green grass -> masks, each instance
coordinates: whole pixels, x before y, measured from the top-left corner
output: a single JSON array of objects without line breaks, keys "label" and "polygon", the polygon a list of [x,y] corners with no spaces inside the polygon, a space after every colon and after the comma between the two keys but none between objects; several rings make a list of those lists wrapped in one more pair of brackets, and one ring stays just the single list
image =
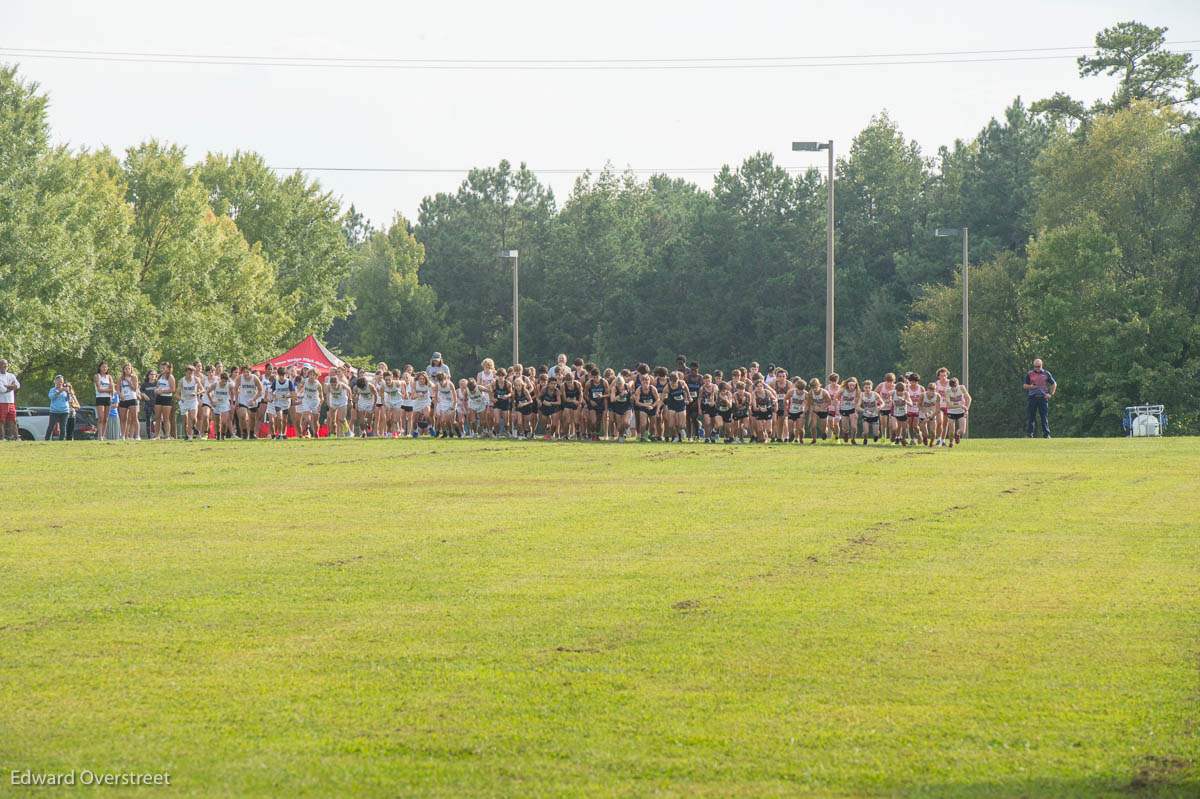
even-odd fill
[{"label": "green grass", "polygon": [[661,796],[1195,797],[1200,792],[1200,451],[1194,439],[978,441],[948,452],[888,448],[623,445],[412,441],[4,445],[0,534],[0,793],[10,791],[9,770],[169,771],[172,787],[127,791],[185,796]]}]

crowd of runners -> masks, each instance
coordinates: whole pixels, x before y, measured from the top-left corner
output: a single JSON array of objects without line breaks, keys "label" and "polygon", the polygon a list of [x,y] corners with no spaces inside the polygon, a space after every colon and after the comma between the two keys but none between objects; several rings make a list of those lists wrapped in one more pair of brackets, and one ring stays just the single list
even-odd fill
[{"label": "crowd of runners", "polygon": [[698,364],[680,357],[674,370],[642,364],[620,371],[560,355],[553,366],[497,366],[487,358],[476,375],[455,380],[438,352],[426,367],[393,369],[381,361],[373,372],[342,365],[325,371],[306,365],[261,368],[194,362],[179,371],[165,361],[146,385],[128,362],[115,374],[107,362],[100,363],[93,381],[100,439],[105,439],[111,405],[116,405],[121,438],[140,438],[139,404],[149,399],[143,388],[153,386],[153,423],[147,426],[153,438],[282,439],[289,437],[507,437],[516,439],[704,442],[841,442],[936,446],[960,443],[972,397],[944,367],[927,383],[916,373],[885,374],[879,382],[834,374],[806,380],[774,366],[761,371],[759,364],[702,374]]}]

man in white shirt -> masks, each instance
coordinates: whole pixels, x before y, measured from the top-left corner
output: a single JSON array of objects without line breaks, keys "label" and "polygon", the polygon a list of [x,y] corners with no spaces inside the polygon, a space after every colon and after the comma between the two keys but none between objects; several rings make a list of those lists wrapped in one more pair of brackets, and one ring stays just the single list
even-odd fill
[{"label": "man in white shirt", "polygon": [[15,404],[15,391],[20,388],[20,384],[15,375],[8,371],[8,363],[6,359],[0,358],[0,438],[7,440],[19,440],[19,433],[16,419]]},{"label": "man in white shirt", "polygon": [[569,369],[567,362],[567,357],[564,353],[557,356],[557,362],[548,369],[548,376],[551,378],[562,378]]}]

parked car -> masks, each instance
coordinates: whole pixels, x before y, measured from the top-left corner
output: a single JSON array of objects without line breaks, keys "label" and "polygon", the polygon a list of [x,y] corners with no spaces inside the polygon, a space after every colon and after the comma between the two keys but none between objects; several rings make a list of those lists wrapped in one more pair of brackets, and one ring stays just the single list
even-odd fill
[{"label": "parked car", "polygon": [[[24,406],[16,408],[19,436],[23,440],[44,440],[51,410],[45,406]],[[77,410],[75,426],[72,436],[73,440],[94,440],[97,436],[97,424],[94,408],[84,407]]]}]

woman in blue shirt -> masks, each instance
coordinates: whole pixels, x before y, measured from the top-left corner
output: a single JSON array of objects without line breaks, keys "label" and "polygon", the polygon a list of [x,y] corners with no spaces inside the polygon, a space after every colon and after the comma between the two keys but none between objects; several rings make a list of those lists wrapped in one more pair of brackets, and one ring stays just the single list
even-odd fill
[{"label": "woman in blue shirt", "polygon": [[66,387],[64,378],[61,374],[54,377],[54,386],[49,390],[48,394],[50,401],[50,412],[44,440],[50,441],[57,425],[59,432],[59,440],[66,440],[67,419],[69,414],[69,402],[71,391]]}]

